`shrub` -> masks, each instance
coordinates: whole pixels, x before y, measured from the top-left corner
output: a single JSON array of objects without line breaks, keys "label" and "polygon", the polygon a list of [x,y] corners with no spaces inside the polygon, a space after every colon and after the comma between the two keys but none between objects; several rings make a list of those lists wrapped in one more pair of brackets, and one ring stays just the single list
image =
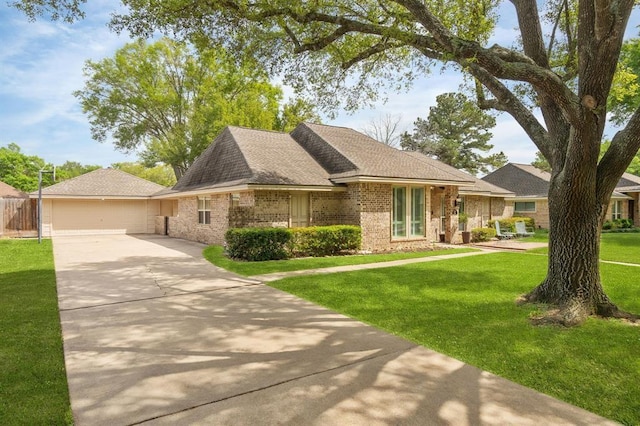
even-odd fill
[{"label": "shrub", "polygon": [[471,232],[471,242],[483,242],[488,241],[496,236],[496,230],[493,228],[474,228]]},{"label": "shrub", "polygon": [[359,249],[361,244],[361,230],[359,226],[341,225],[336,225],[332,226],[323,226],[291,229],[292,237],[290,244],[290,251],[293,256],[310,256],[315,257],[331,255],[336,255],[347,252],[351,252]]},{"label": "shrub", "polygon": [[[519,221],[524,221],[527,229],[535,229],[535,222],[533,218],[527,217],[513,217],[507,218],[499,219],[500,227],[502,231],[515,232],[515,223]],[[495,220],[489,220],[489,226],[495,230]]]},{"label": "shrub", "polygon": [[616,219],[612,221],[610,220],[605,221],[602,228],[604,230],[612,230],[612,231],[620,229],[629,229],[633,228],[633,221],[630,219]]},{"label": "shrub", "polygon": [[316,257],[342,254],[346,252],[352,252],[359,249],[361,245],[361,230],[359,226],[337,225],[329,226],[286,229],[287,228],[230,228],[225,235],[227,254],[230,258],[251,261],[259,261],[283,259],[293,256],[312,256]]},{"label": "shrub", "polygon": [[251,261],[261,261],[270,260],[283,259],[288,258],[287,245],[291,239],[291,234],[288,229],[282,228],[232,228],[227,231],[225,235],[227,253],[230,258]]}]

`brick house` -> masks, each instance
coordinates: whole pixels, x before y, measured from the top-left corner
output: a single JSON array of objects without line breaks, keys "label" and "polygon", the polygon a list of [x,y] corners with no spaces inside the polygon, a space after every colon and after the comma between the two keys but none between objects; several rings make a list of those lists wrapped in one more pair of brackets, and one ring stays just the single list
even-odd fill
[{"label": "brick house", "polygon": [[[547,197],[551,175],[547,172],[538,169],[531,165],[510,163],[481,178],[485,181],[502,187],[513,192],[516,196],[506,201],[506,209],[510,211],[512,216],[521,216],[533,218],[537,226],[543,228],[549,228],[549,210]],[[640,194],[640,177],[625,172],[612,195],[607,214],[607,220],[627,218],[634,220],[634,226],[640,226],[639,198]]]},{"label": "brick house", "polygon": [[[506,201],[515,194],[420,154],[402,151],[386,146],[353,129],[307,123],[303,123],[290,133],[256,130],[228,126],[201,155],[172,189],[155,194],[152,198],[174,202],[171,216],[166,219],[168,235],[211,244],[223,244],[225,231],[232,227],[297,227],[340,224],[359,225],[362,230],[362,249],[372,251],[426,247],[441,238],[448,242],[459,242],[461,226],[458,222],[458,215],[462,210],[469,216],[468,229],[485,225],[488,220],[511,215]],[[162,227],[163,218],[158,218],[158,226]]]}]

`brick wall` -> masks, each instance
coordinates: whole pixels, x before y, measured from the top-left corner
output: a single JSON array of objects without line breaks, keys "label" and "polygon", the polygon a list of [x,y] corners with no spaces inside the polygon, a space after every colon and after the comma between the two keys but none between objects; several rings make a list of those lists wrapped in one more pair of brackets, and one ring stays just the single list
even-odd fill
[{"label": "brick wall", "polygon": [[211,224],[198,224],[198,201],[197,197],[182,198],[178,200],[178,215],[169,218],[169,236],[179,238],[195,241],[207,244],[224,244],[224,234],[228,228],[229,198],[228,194],[211,195]]},{"label": "brick wall", "polygon": [[342,224],[347,225],[359,225],[359,216],[356,210],[354,201],[351,193],[345,191],[343,192],[314,192],[310,193],[311,212],[311,220],[310,224],[313,226],[325,226]]},{"label": "brick wall", "polygon": [[548,202],[545,198],[545,200],[535,200],[536,212],[515,212],[515,202],[511,200],[507,201],[507,209],[510,213],[507,217],[529,217],[534,219],[536,228],[542,228],[549,229],[549,207]]}]

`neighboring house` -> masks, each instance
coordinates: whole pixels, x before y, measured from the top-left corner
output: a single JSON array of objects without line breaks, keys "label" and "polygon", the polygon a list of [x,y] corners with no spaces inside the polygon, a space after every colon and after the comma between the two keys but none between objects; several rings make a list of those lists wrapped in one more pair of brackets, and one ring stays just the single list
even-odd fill
[{"label": "neighboring house", "polygon": [[[483,177],[484,181],[500,186],[515,193],[515,197],[507,202],[507,210],[510,210],[508,215],[517,216],[532,217],[538,227],[549,228],[549,221],[548,192],[551,175],[547,172],[538,169],[531,165],[508,163],[508,164]],[[640,193],[640,177],[625,173],[613,193],[607,214],[607,219],[631,218],[636,226],[640,226],[640,218],[638,212],[638,197]]]},{"label": "neighboring house", "polygon": [[12,186],[0,181],[0,236],[11,236],[18,235],[23,236],[25,232],[37,230],[37,212],[35,204],[30,202],[28,194],[17,189]]},{"label": "neighboring house", "polygon": [[362,228],[362,249],[374,251],[424,247],[439,239],[440,233],[447,242],[459,242],[458,212],[463,207],[471,217],[468,227],[484,225],[490,218],[504,217],[505,199],[514,195],[423,155],[394,149],[351,129],[331,126],[303,123],[289,134],[228,126],[201,155],[172,189],[155,195],[156,200],[177,200],[177,213],[168,219],[168,235],[213,244],[223,244],[225,231],[231,227],[267,226],[284,227],[343,224],[357,225]]},{"label": "neighboring house", "polygon": [[[70,234],[106,234],[163,232],[161,228],[156,229],[156,218],[173,214],[171,202],[152,199],[153,194],[167,188],[116,169],[99,169],[42,189],[43,208],[42,225],[42,236],[52,236]],[[38,198],[38,191],[30,194],[31,198]]]}]

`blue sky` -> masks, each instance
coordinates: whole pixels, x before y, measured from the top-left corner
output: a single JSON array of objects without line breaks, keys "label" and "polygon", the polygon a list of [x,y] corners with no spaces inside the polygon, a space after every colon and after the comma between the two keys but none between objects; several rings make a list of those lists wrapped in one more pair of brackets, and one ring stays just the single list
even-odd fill
[{"label": "blue sky", "polygon": [[[88,121],[72,92],[83,87],[84,79],[82,71],[86,59],[97,60],[108,57],[130,40],[128,36],[111,33],[106,26],[110,11],[120,4],[114,0],[91,0],[85,7],[88,18],[72,25],[42,19],[30,23],[22,13],[7,6],[5,1],[0,2],[0,38],[3,47],[0,51],[0,147],[16,142],[26,154],[39,156],[56,165],[69,161],[107,166],[115,162],[136,160],[136,154],[126,155],[115,150],[111,143],[100,143],[91,139]],[[389,94],[387,102],[350,114],[340,112],[335,120],[324,120],[325,124],[346,126],[361,130],[383,115],[390,114],[401,118],[401,128],[411,130],[416,117],[426,117],[430,106],[434,106],[436,95],[456,90],[462,81],[460,76],[451,72],[441,74],[436,71],[431,75],[417,81],[408,93]],[[534,159],[536,148],[517,124],[508,116],[503,114],[497,117],[498,125],[492,130],[494,151],[504,151],[511,162],[528,163]],[[514,37],[515,21],[504,12],[493,41],[510,46]],[[628,36],[637,36],[638,11],[635,11],[628,29]],[[511,5],[505,2],[504,11]]]}]

